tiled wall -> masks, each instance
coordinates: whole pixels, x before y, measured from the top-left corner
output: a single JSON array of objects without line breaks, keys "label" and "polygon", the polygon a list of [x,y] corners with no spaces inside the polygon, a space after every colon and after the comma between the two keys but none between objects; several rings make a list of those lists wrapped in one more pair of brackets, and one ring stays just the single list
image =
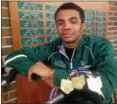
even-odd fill
[{"label": "tiled wall", "polygon": [[[9,6],[7,1],[2,1],[1,4],[1,8],[2,12],[1,10],[2,20],[0,21],[2,21],[1,25],[2,29],[1,28],[2,32],[1,33],[2,37],[1,35],[2,43],[2,58],[1,61],[3,66],[4,60],[5,58],[8,53],[12,52],[12,40],[11,36],[12,32],[11,34],[10,18],[9,10]],[[2,102],[6,103],[10,103],[12,104],[17,102],[16,89],[16,85],[15,80],[14,82],[7,86],[3,88],[2,89]]]},{"label": "tiled wall", "polygon": [[[12,35],[11,31],[10,20],[9,9],[8,2],[6,1],[2,1],[2,10],[1,8],[2,12],[2,34],[1,32],[2,36],[2,59],[1,61],[3,66],[4,59],[8,53],[12,52],[12,42],[11,33]],[[107,27],[108,33],[106,36],[106,38],[110,40],[112,43],[113,44],[116,55],[115,59],[116,58],[117,60],[117,2],[109,2],[108,7],[109,7],[108,10],[108,14],[107,25],[108,23]],[[16,85],[15,80],[14,82],[9,85],[9,86],[2,88],[2,102],[7,103],[12,103],[10,104],[17,103],[17,98],[16,94],[17,90],[16,89]],[[113,97],[113,103],[116,102],[117,102],[117,93],[115,93]]]}]

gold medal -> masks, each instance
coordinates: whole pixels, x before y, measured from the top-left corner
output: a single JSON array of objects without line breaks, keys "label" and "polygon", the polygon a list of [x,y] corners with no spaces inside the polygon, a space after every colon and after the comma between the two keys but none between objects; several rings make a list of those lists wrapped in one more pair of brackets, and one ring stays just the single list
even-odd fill
[{"label": "gold medal", "polygon": [[84,75],[82,75],[80,76],[72,77],[71,79],[73,88],[81,90],[82,88],[83,90],[83,86],[85,85],[85,79]]},{"label": "gold medal", "polygon": [[63,79],[61,80],[61,84],[60,88],[64,93],[69,94],[73,89],[71,80],[67,79]]}]

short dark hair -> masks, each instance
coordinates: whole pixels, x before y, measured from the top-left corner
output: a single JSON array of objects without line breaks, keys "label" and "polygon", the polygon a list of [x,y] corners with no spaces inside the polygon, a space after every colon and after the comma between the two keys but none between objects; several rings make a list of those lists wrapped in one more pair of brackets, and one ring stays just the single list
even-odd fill
[{"label": "short dark hair", "polygon": [[56,10],[55,15],[55,19],[56,21],[56,17],[59,11],[62,10],[67,10],[68,9],[75,10],[79,13],[80,17],[82,23],[84,23],[85,16],[84,13],[83,9],[79,6],[73,3],[69,2],[63,4]]}]

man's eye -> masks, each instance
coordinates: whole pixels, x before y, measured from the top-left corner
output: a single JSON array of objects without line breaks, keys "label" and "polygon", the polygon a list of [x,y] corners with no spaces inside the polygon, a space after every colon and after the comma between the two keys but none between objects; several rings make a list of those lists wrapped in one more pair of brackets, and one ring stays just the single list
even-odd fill
[{"label": "man's eye", "polygon": [[63,25],[63,22],[58,22],[57,25],[60,26],[58,25]]},{"label": "man's eye", "polygon": [[77,24],[77,20],[72,20],[71,23],[75,24],[76,22]]},{"label": "man's eye", "polygon": [[76,23],[78,22],[76,21],[71,21],[71,23],[75,24]]}]

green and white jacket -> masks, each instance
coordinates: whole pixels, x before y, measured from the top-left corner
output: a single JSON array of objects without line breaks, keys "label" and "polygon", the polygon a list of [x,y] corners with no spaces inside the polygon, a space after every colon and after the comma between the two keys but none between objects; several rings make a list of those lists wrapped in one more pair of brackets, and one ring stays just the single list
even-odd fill
[{"label": "green and white jacket", "polygon": [[114,57],[114,53],[112,45],[109,41],[103,38],[91,35],[92,36],[86,36],[84,35],[80,41],[79,41],[77,46],[73,51],[73,53],[71,58],[70,60],[66,54],[64,47],[60,38],[58,38],[54,41],[41,46],[37,46],[32,48],[28,48],[26,47],[14,52],[10,53],[7,57],[5,61],[5,64],[6,66],[15,68],[19,73],[25,76],[27,76],[29,68],[34,64],[39,61],[43,62],[48,65],[50,65],[54,70],[55,68],[54,79],[54,83],[56,86],[60,86],[61,80],[63,78],[67,78],[68,76],[72,71],[73,70],[79,67],[84,68],[82,67],[87,67],[92,73],[95,76],[100,76],[102,83],[103,86],[101,90],[105,98],[104,103],[105,104],[109,104],[111,100],[111,98],[115,88],[117,87],[117,63]]}]

